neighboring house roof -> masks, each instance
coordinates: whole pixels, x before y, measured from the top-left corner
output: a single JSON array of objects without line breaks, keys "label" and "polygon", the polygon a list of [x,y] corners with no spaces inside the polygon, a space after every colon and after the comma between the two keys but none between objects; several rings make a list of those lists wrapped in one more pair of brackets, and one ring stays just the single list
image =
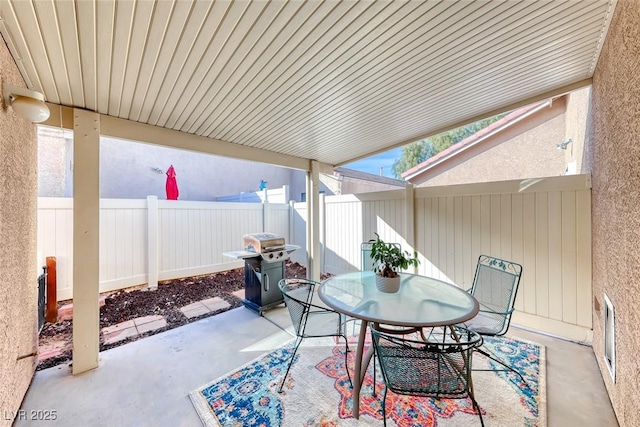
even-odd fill
[{"label": "neighboring house roof", "polygon": [[392,178],[386,177],[381,175],[377,175],[355,170],[343,167],[335,167],[334,170],[334,174],[340,175],[344,177],[377,183],[401,187],[403,188],[408,185],[408,181]]},{"label": "neighboring house roof", "polygon": [[524,107],[514,111],[483,129],[444,150],[421,163],[406,171],[402,175],[403,178],[410,182],[419,175],[440,164],[453,158],[468,149],[487,140],[490,137],[506,129],[538,111],[551,105],[552,100],[548,100]]}]

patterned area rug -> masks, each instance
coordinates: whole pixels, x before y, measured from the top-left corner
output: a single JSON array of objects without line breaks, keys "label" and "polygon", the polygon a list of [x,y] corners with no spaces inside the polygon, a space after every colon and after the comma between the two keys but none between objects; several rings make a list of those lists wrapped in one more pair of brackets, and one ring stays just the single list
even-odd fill
[{"label": "patterned area rug", "polygon": [[[378,368],[376,383],[377,396],[373,396],[373,370],[370,364],[361,392],[360,420],[352,417],[352,393],[344,367],[344,345],[319,345],[318,340],[307,339],[300,348],[281,394],[276,391],[293,350],[290,344],[264,355],[240,368],[190,393],[190,397],[202,421],[205,426],[347,426],[382,425],[382,412],[381,405],[384,385]],[[499,338],[484,338],[486,347],[520,372],[526,380],[524,384],[517,375],[510,372],[473,372],[474,389],[487,426],[546,426],[545,348],[535,343],[503,337]],[[443,427],[480,425],[478,416],[474,411],[470,399],[439,399],[409,397],[389,392],[387,396],[387,424],[391,426],[439,426]],[[476,353],[474,357],[474,368],[486,368],[495,363]],[[354,366],[355,343],[350,343],[349,366]]]}]

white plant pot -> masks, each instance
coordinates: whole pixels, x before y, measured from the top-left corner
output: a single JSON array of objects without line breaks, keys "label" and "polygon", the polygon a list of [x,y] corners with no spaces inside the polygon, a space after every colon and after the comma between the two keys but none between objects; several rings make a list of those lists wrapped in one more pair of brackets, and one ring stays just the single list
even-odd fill
[{"label": "white plant pot", "polygon": [[376,274],[375,278],[376,282],[376,286],[379,291],[387,293],[394,293],[398,291],[400,286],[400,276],[394,278],[384,277]]}]

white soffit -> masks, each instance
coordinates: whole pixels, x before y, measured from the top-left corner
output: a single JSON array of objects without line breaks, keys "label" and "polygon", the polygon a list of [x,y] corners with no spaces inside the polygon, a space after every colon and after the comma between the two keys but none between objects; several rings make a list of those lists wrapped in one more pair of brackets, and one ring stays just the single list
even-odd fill
[{"label": "white soffit", "polygon": [[140,1],[0,0],[0,30],[28,86],[44,93],[47,102],[91,110],[106,115],[335,165],[417,140],[436,132],[552,94],[556,94],[590,83],[616,1],[364,1],[360,2],[312,1]]}]

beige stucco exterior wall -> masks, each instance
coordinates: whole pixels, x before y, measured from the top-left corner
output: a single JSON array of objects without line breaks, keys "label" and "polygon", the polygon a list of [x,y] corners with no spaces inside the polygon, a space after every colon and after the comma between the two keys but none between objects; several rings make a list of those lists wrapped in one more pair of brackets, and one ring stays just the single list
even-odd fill
[{"label": "beige stucco exterior wall", "polygon": [[569,144],[565,152],[565,161],[568,166],[575,161],[575,173],[580,174],[588,174],[591,172],[589,168],[590,166],[584,159],[585,152],[584,147],[586,132],[586,119],[588,111],[591,88],[587,87],[573,92],[568,95],[567,106],[565,116],[565,140],[571,138],[573,142]]},{"label": "beige stucco exterior wall", "polygon": [[383,183],[377,183],[355,179],[345,177],[342,184],[342,194],[359,194],[371,192],[385,191],[396,190],[400,189],[401,187],[391,185]]},{"label": "beige stucco exterior wall", "polygon": [[[197,152],[110,138],[102,136],[100,146],[100,198],[127,198],[144,199],[151,194],[165,200],[166,169],[172,164],[177,172],[181,200],[196,200],[211,201],[219,197],[258,190],[261,179],[267,180],[270,188],[279,188],[285,185],[290,185],[293,178],[292,170],[268,164],[215,156]],[[38,192],[40,197],[73,197],[73,142],[68,133],[56,128],[41,126],[38,133],[39,145],[38,167],[39,175],[39,185]],[[301,177],[304,186],[304,173]]]},{"label": "beige stucco exterior wall", "polygon": [[42,126],[38,132],[38,144],[40,148],[38,151],[38,195],[42,197],[72,197],[72,180],[73,174],[71,168],[71,159],[69,154],[71,143],[64,138],[64,132],[60,129],[53,128]]},{"label": "beige stucco exterior wall", "polygon": [[321,182],[324,186],[323,190],[329,194],[337,195],[358,194],[383,191],[396,190],[403,188],[396,185],[387,184],[382,182],[374,182],[347,176],[337,175],[320,174],[320,178]]},{"label": "beige stucco exterior wall", "polygon": [[[0,113],[0,174],[0,247],[0,332],[0,415],[0,425],[11,425],[10,414],[18,410],[36,367],[36,357],[32,355],[37,350],[37,268],[36,264],[37,160],[36,134],[34,125],[16,116],[11,108],[7,109],[2,101]],[[4,82],[24,87],[24,82],[4,42],[0,38],[0,79]]]},{"label": "beige stucco exterior wall", "polygon": [[[615,411],[621,426],[640,426],[640,364],[637,359],[640,349],[640,222],[640,72],[640,7],[637,2],[619,1],[593,77],[592,99],[587,126],[587,148],[590,155],[593,182],[592,197],[593,273],[594,308],[594,333],[593,348]],[[603,309],[605,292],[614,305],[616,332],[616,382],[612,381],[604,362]]]},{"label": "beige stucco exterior wall", "polygon": [[563,142],[565,137],[565,101],[562,99],[555,102],[552,107],[547,108],[521,121],[486,141],[456,156],[455,165],[451,166],[453,162],[443,162],[441,173],[423,182],[416,178],[413,182],[418,187],[449,185],[531,178],[562,175],[565,169],[564,152],[556,148],[556,144]]}]

